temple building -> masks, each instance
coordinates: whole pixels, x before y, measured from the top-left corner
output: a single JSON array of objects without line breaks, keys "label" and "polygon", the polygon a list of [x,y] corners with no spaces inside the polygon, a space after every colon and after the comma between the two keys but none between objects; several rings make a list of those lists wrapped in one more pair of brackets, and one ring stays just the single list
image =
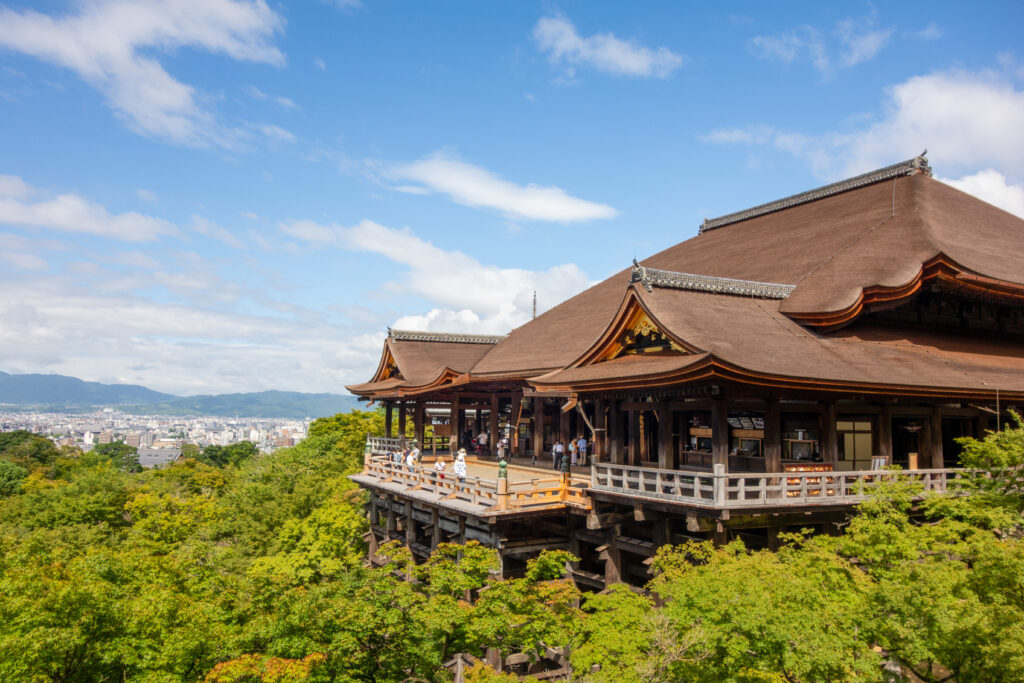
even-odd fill
[{"label": "temple building", "polygon": [[[780,200],[703,222],[697,236],[632,265],[501,337],[389,330],[378,368],[367,383],[347,387],[355,394],[399,413],[398,439],[411,419],[417,442],[424,444],[428,424],[446,453],[485,433],[488,453],[507,435],[517,471],[508,483],[479,475],[473,492],[439,481],[428,472],[398,475],[376,453],[356,481],[371,491],[372,545],[396,537],[425,551],[441,540],[477,537],[499,549],[509,572],[541,547],[567,547],[580,557],[575,578],[597,588],[615,580],[643,581],[644,562],[658,545],[690,538],[742,536],[751,546],[773,546],[779,529],[804,526],[828,531],[858,499],[858,482],[871,481],[883,466],[897,465],[938,490],[957,472],[960,436],[980,436],[1007,419],[1007,410],[1024,403],[1024,220],[933,179],[924,156]],[[558,497],[548,491],[552,445],[582,436],[589,442],[587,465],[563,476]],[[532,455],[549,469],[531,476]]]}]

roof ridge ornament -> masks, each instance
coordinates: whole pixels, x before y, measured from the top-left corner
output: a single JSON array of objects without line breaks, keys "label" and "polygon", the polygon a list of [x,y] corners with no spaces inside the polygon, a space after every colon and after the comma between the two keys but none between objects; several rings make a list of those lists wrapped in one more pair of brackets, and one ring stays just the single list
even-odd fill
[{"label": "roof ridge ornament", "polygon": [[411,341],[453,343],[488,344],[496,344],[504,339],[506,335],[491,335],[460,333],[432,332],[424,331],[396,330],[388,327],[388,337],[395,341]]},{"label": "roof ridge ornament", "polygon": [[737,212],[710,219],[705,218],[699,229],[699,234],[721,227],[834,195],[896,177],[920,174],[932,176],[932,170],[926,157],[927,148],[921,155],[899,163],[781,199]]},{"label": "roof ridge ornament", "polygon": [[648,292],[653,291],[653,287],[707,292],[712,293],[770,299],[786,299],[796,286],[792,285],[745,280],[661,270],[641,266],[634,260],[630,283],[640,282]]}]

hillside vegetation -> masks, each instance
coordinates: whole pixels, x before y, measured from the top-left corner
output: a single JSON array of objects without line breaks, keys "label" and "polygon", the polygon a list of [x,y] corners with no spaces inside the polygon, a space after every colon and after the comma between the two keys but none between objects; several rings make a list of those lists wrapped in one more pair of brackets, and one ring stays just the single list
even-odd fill
[{"label": "hillside vegetation", "polygon": [[[354,412],[316,421],[303,444],[265,456],[239,452],[238,457],[186,461],[163,470],[136,472],[109,456],[64,450],[25,432],[0,437],[0,681],[276,681],[450,681],[443,664],[457,652],[543,653],[545,646],[567,647],[577,681],[1024,681],[1024,544],[1020,539],[1024,429],[1011,429],[966,446],[966,461],[995,473],[972,481],[973,496],[927,501],[925,518],[912,514],[910,485],[891,485],[863,505],[840,537],[792,535],[780,552],[749,552],[738,542],[716,549],[705,543],[661,549],[647,594],[618,587],[602,595],[583,595],[563,577],[567,553],[546,553],[532,563],[522,579],[489,581],[496,555],[477,545],[441,546],[427,564],[414,566],[401,547],[387,548],[388,567],[365,568],[363,494],[345,478],[361,467],[365,433],[384,431],[381,412]],[[509,680],[485,668],[476,668],[471,681]]]}]

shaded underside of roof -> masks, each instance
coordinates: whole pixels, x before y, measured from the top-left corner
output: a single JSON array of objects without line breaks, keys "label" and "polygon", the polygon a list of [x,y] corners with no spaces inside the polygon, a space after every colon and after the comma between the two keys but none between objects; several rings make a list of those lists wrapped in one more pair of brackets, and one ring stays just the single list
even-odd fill
[{"label": "shaded underside of roof", "polygon": [[455,341],[400,341],[390,337],[386,340],[383,354],[390,352],[394,360],[399,376],[379,381],[347,386],[348,390],[357,395],[366,395],[377,392],[420,387],[430,385],[447,373],[465,374],[478,362],[491,347],[490,343]]}]

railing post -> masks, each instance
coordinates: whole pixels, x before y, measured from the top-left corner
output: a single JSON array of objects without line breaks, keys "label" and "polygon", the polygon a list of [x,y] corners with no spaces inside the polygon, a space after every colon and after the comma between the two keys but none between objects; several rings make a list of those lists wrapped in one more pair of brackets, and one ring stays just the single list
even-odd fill
[{"label": "railing post", "polygon": [[726,502],[726,486],[727,484],[725,472],[725,465],[721,463],[713,464],[713,494],[716,507],[724,507]]}]

